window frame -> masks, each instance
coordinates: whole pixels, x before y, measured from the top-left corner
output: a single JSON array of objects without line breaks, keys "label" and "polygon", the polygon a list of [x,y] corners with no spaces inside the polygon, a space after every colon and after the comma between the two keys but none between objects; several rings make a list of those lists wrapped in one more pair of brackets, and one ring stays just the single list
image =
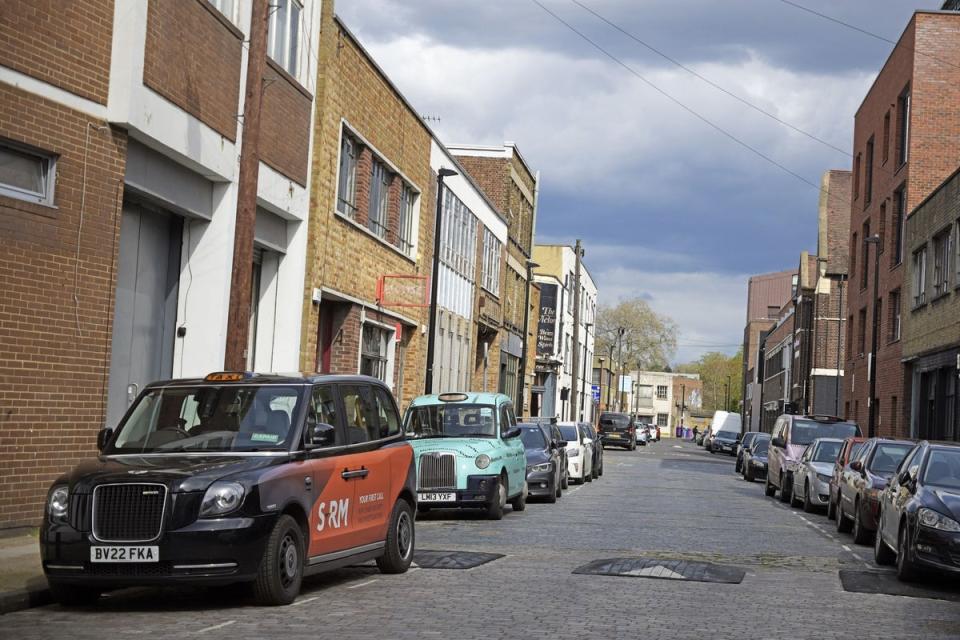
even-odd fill
[{"label": "window frame", "polygon": [[901,288],[898,287],[890,292],[888,296],[890,301],[889,302],[890,324],[888,336],[888,343],[892,343],[900,340],[902,328],[902,310],[901,312],[902,299]]},{"label": "window frame", "polygon": [[[364,359],[379,362],[377,368],[382,374],[382,378],[380,375],[366,374],[360,375],[369,375],[391,386],[392,372],[393,368],[392,363],[395,351],[395,331],[378,323],[366,320],[361,323],[358,370],[363,372]],[[382,356],[379,351],[375,354],[365,350],[366,345],[365,334],[368,328],[380,334],[380,345],[383,349]]]},{"label": "window frame", "polygon": [[[335,209],[338,213],[356,222],[358,208],[357,203],[357,173],[359,162],[360,146],[353,136],[344,129],[341,131],[340,152],[338,162],[338,179]],[[349,199],[343,197],[349,194]],[[344,205],[346,210],[340,207]]]},{"label": "window frame", "polygon": [[897,159],[896,168],[898,169],[907,163],[909,159],[910,126],[911,104],[911,92],[909,84],[897,98]]},{"label": "window frame", "polygon": [[892,267],[902,264],[904,256],[905,225],[906,191],[905,185],[902,185],[894,191],[893,207],[894,222],[893,251],[891,255]]},{"label": "window frame", "polygon": [[873,185],[873,176],[875,148],[874,136],[871,135],[866,144],[865,154],[864,179],[864,208],[868,207],[871,203],[872,199]]},{"label": "window frame", "polygon": [[912,268],[911,277],[913,308],[915,309],[921,307],[926,303],[927,257],[927,244],[925,243],[912,252]]},{"label": "window frame", "polygon": [[0,195],[22,201],[49,207],[55,207],[55,193],[58,156],[31,146],[4,138],[0,138],[0,149],[5,148],[16,154],[33,157],[40,161],[43,185],[43,191],[39,192],[25,189],[0,181]]},{"label": "window frame", "polygon": [[367,227],[375,235],[382,240],[386,241],[389,234],[389,193],[394,176],[385,163],[377,157],[372,157],[369,180],[369,192],[367,218]]},{"label": "window frame", "polygon": [[943,229],[933,236],[933,293],[932,300],[938,299],[950,292],[950,259],[952,252],[953,235],[952,226]]},{"label": "window frame", "polygon": [[481,287],[493,295],[499,297],[500,289],[501,260],[503,245],[500,241],[490,229],[484,227],[483,250],[484,254],[482,267],[481,282]]},{"label": "window frame", "polygon": [[[277,4],[272,6],[268,24],[267,56],[287,73],[294,78],[298,77],[301,40],[301,23],[303,15],[303,2],[299,0],[271,0]],[[275,55],[277,46],[282,46],[280,59]],[[279,31],[277,26],[282,18],[284,23]],[[291,33],[296,37],[291,39]],[[282,42],[277,41],[282,37]]]}]

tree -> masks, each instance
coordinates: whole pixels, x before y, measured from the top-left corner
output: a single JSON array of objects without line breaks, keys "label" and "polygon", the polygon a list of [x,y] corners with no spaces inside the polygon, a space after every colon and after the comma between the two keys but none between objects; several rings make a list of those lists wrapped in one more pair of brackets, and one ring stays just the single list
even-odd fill
[{"label": "tree", "polygon": [[[699,374],[700,378],[703,383],[703,409],[714,410],[725,409],[731,411],[739,411],[739,406],[742,395],[742,348],[735,355],[729,356],[720,352],[709,352],[702,355],[696,362],[681,365],[677,368],[681,372]],[[724,408],[724,402],[729,397],[729,405]],[[728,381],[730,386],[729,392],[725,394]]]},{"label": "tree", "polygon": [[[645,300],[638,297],[621,301],[615,306],[601,306],[597,311],[596,332],[596,354],[609,358],[612,346],[613,360],[617,358],[620,346],[620,329],[623,329],[622,344],[623,369],[629,371],[638,368],[648,370],[665,368],[676,351],[678,330],[675,321],[654,311]],[[610,362],[611,369],[618,370],[614,363]]]}]

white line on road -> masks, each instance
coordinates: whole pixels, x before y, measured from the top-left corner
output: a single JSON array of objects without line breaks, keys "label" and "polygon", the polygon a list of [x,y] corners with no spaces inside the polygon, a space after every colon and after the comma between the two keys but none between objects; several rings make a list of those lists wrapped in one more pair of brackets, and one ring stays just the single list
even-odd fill
[{"label": "white line on road", "polygon": [[293,605],[294,606],[302,605],[316,600],[319,599],[319,596],[315,596],[294,602]]},{"label": "white line on road", "polygon": [[347,589],[354,589],[368,585],[373,583],[378,582],[378,579],[373,579],[368,581],[350,586],[347,587]]},{"label": "white line on road", "polygon": [[237,620],[229,620],[229,621],[216,625],[204,628],[196,631],[197,634],[204,633],[210,631],[219,629],[234,624]]}]

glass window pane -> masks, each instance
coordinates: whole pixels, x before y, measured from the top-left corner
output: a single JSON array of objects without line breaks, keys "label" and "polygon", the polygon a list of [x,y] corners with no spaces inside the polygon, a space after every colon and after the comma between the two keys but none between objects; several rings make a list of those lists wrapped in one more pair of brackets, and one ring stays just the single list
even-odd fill
[{"label": "glass window pane", "polygon": [[299,31],[300,31],[300,16],[301,8],[295,0],[290,5],[289,33],[288,37],[289,43],[286,64],[286,69],[292,76],[296,77],[298,65]]},{"label": "glass window pane", "polygon": [[47,160],[39,156],[7,147],[0,147],[0,182],[14,188],[39,195],[45,195],[45,179]]},{"label": "glass window pane", "polygon": [[374,411],[373,404],[369,388],[365,386],[353,385],[340,387],[345,410],[344,420],[347,434],[348,444],[355,444],[369,441],[377,437],[371,437],[371,433],[376,433],[378,423]]},{"label": "glass window pane", "polygon": [[269,55],[277,62],[283,66],[284,62],[284,53],[286,49],[286,30],[288,22],[288,8],[289,0],[273,0],[271,7],[273,11],[270,22],[270,32],[269,39],[271,43],[269,50]]}]

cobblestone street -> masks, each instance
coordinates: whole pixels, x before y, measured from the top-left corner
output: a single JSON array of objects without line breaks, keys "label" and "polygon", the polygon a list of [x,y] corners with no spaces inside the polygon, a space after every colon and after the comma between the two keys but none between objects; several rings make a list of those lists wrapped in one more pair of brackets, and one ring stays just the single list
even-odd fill
[{"label": "cobblestone street", "polygon": [[[960,606],[945,600],[844,592],[838,574],[841,569],[880,572],[868,547],[854,547],[848,536],[838,537],[824,516],[803,514],[764,497],[761,484],[747,484],[733,473],[733,459],[667,440],[631,453],[607,449],[605,475],[594,483],[573,487],[556,505],[530,504],[525,513],[508,513],[502,522],[489,522],[474,514],[443,512],[423,515],[417,523],[418,550],[464,550],[505,555],[467,571],[417,568],[404,575],[384,576],[372,568],[356,567],[309,579],[293,606],[267,609],[250,606],[232,591],[134,589],[112,594],[90,610],[70,610],[54,605],[3,616],[0,633],[4,639],[201,636],[212,638],[507,638],[808,638],[845,638],[851,635],[873,638],[946,638],[960,635]],[[594,560],[626,557],[702,561],[743,569],[746,574],[741,584],[713,584],[680,580],[574,575],[573,570]]]}]

